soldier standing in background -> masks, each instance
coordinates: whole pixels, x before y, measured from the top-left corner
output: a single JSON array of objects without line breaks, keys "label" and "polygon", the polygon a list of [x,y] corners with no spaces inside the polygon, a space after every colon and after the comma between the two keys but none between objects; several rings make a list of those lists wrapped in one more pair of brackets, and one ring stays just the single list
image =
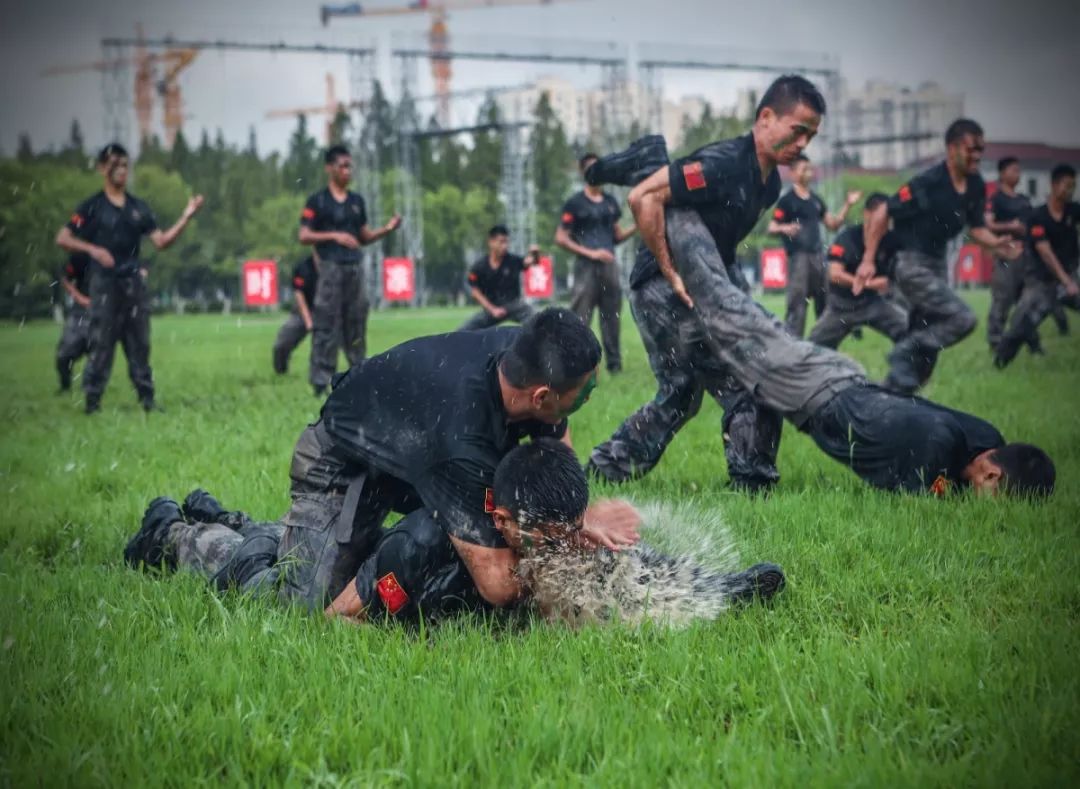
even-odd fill
[{"label": "soldier standing in background", "polygon": [[88,310],[90,306],[89,287],[90,261],[87,256],[79,254],[70,256],[69,260],[62,269],[59,280],[63,288],[71,298],[72,303],[66,314],[61,337],[57,348],[56,363],[59,379],[59,394],[70,390],[73,366],[75,362],[89,351],[90,327]]},{"label": "soldier standing in background", "polygon": [[467,278],[474,299],[481,305],[482,309],[460,326],[459,330],[471,330],[488,328],[507,320],[513,320],[521,324],[535,313],[535,309],[521,297],[521,276],[523,271],[539,261],[539,247],[533,244],[524,258],[508,252],[509,232],[505,225],[496,225],[488,232],[488,254],[477,260],[469,270]]},{"label": "soldier standing in background", "polygon": [[313,323],[311,308],[314,302],[318,279],[318,264],[313,254],[297,264],[292,273],[292,284],[294,291],[294,305],[289,317],[278,332],[273,348],[273,366],[276,373],[284,375],[287,371],[289,358],[292,352],[304,339],[312,329]]},{"label": "soldier standing in background", "polygon": [[[1032,210],[1030,199],[1015,190],[1022,176],[1019,161],[1014,157],[1006,157],[998,161],[998,189],[987,202],[985,219],[987,227],[994,232],[1023,241],[1027,231],[1027,222]],[[995,257],[991,286],[991,303],[987,320],[987,337],[991,351],[995,351],[1007,324],[1009,312],[1017,302],[1023,287],[1025,272],[1025,258],[1013,262]],[[1037,335],[1033,335],[1032,351],[1036,351],[1038,347]]]}]

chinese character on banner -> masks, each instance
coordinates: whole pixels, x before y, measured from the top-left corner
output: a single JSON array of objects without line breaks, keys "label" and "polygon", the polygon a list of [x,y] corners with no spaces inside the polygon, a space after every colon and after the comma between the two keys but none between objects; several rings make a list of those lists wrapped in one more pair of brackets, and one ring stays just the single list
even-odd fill
[{"label": "chinese character on banner", "polygon": [[275,262],[271,260],[244,261],[242,268],[244,302],[246,306],[275,306],[278,302],[277,267]]},{"label": "chinese character on banner", "polygon": [[783,289],[787,286],[788,274],[788,265],[786,251],[781,248],[762,250],[760,263],[763,288],[767,290]]},{"label": "chinese character on banner", "polygon": [[527,298],[551,299],[554,294],[554,279],[552,258],[545,256],[540,258],[538,262],[526,269],[524,273],[525,285],[524,290]]},{"label": "chinese character on banner", "polygon": [[415,294],[415,270],[413,261],[409,258],[385,258],[383,262],[383,298],[387,301],[413,301]]},{"label": "chinese character on banner", "polygon": [[955,276],[957,282],[967,284],[978,284],[989,283],[992,277],[993,269],[993,258],[982,247],[976,244],[965,244],[959,250],[955,264]]}]

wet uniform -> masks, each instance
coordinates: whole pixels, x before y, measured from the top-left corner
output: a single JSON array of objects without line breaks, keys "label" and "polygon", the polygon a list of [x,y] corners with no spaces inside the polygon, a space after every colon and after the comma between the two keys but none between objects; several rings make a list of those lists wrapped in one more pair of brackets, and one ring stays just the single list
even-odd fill
[{"label": "wet uniform", "polygon": [[[1027,260],[1023,257],[1013,262],[995,258],[991,286],[991,303],[987,320],[987,338],[991,349],[995,349],[1005,329],[1010,309],[1018,302],[1023,285]],[[1022,194],[1009,195],[998,189],[987,202],[986,211],[993,216],[996,222],[1022,221],[1026,225],[1032,210],[1030,200]],[[1022,241],[1025,233],[1009,232],[1008,236]]]},{"label": "wet uniform", "polygon": [[495,318],[484,308],[461,325],[460,330],[471,330],[489,328],[509,319],[521,323],[536,313],[534,308],[523,299],[521,293],[521,276],[526,267],[524,258],[509,252],[504,255],[497,268],[493,268],[489,261],[489,256],[485,255],[476,261],[470,268],[467,275],[467,280],[470,286],[476,288],[494,305],[506,309],[506,315],[502,318]]},{"label": "wet uniform", "polygon": [[807,198],[802,198],[792,189],[782,196],[773,213],[773,218],[780,223],[798,222],[801,228],[795,237],[781,236],[789,263],[785,322],[792,334],[800,338],[804,336],[808,300],[813,300],[815,315],[819,319],[826,307],[826,285],[828,278],[822,251],[821,225],[827,213],[826,205],[820,196],[811,191]]},{"label": "wet uniform", "polygon": [[[336,371],[339,348],[343,349],[350,366],[356,364],[366,356],[366,328],[369,304],[364,288],[361,249],[350,249],[334,241],[316,243],[315,248],[320,264],[318,282],[314,300],[310,305],[313,321],[313,338],[310,365],[310,383],[317,388],[327,387]],[[338,202],[327,187],[307,198],[300,224],[316,232],[345,232],[358,240],[368,221],[364,199],[359,195],[349,191],[344,202]]]},{"label": "wet uniform", "polygon": [[984,227],[985,185],[980,175],[967,175],[965,192],[959,193],[954,189],[946,164],[942,162],[918,175],[888,200],[888,215],[894,220],[894,229],[899,245],[894,280],[901,294],[910,307],[910,331],[906,337],[895,345],[889,357],[890,369],[884,385],[900,393],[913,393],[929,379],[941,350],[959,342],[973,331],[977,323],[976,316],[951,288],[948,281],[946,251],[947,243],[967,226],[973,229]]},{"label": "wet uniform", "polygon": [[[275,372],[283,375],[287,370],[289,358],[294,349],[301,343],[308,334],[308,330],[300,313],[298,305],[294,298],[294,305],[289,317],[279,331],[275,340],[272,353],[273,365]],[[294,267],[291,282],[294,292],[302,293],[314,323],[314,306],[318,280],[318,269],[313,256],[308,256]]]},{"label": "wet uniform", "polygon": [[1030,216],[1028,228],[1027,268],[1023,292],[1014,312],[1008,328],[998,346],[997,357],[999,364],[1006,364],[1014,358],[1020,347],[1059,302],[1074,310],[1080,310],[1080,296],[1064,297],[1059,281],[1036,251],[1036,244],[1047,242],[1067,274],[1075,281],[1080,263],[1080,245],[1077,234],[1080,227],[1080,203],[1068,202],[1059,221],[1054,218],[1045,204],[1036,209]]},{"label": "wet uniform", "polygon": [[112,370],[116,343],[120,343],[127,359],[129,376],[143,404],[154,402],[154,386],[150,363],[150,297],[140,270],[144,265],[139,261],[141,238],[158,229],[155,217],[146,203],[126,192],[123,207],[113,205],[103,191],[82,202],[66,226],[80,240],[105,248],[114,257],[115,267],[106,269],[95,261],[91,264],[90,297],[90,355],[82,378],[88,406],[99,404]]},{"label": "wet uniform", "polygon": [[[88,309],[73,300],[66,314],[61,337],[57,348],[56,363],[61,390],[65,391],[70,388],[73,365],[79,358],[88,353],[90,340],[90,323]],[[87,255],[73,254],[62,268],[59,275],[61,279],[69,281],[80,294],[90,297],[89,282],[91,266],[91,260]]]},{"label": "wet uniform", "polygon": [[[620,482],[645,474],[655,466],[678,431],[698,412],[706,391],[724,408],[722,433],[729,476],[734,485],[755,489],[773,485],[779,478],[775,465],[782,425],[780,414],[759,405],[734,376],[728,364],[706,344],[702,327],[693,313],[678,299],[660,273],[654,255],[640,244],[630,279],[630,304],[659,387],[655,398],[625,420],[609,440],[596,447],[590,455],[590,469],[611,482]],[[729,283],[734,282],[746,300],[745,309],[767,315],[745,295],[746,284],[735,257],[736,245],[749,233],[764,210],[776,200],[781,185],[775,172],[763,186],[751,135],[710,145],[669,167],[676,199],[693,205],[709,221],[714,243],[720,245]]]},{"label": "wet uniform", "polygon": [[[904,310],[875,291],[868,289],[855,296],[850,288],[829,281],[828,307],[813,328],[808,339],[817,344],[836,349],[849,333],[862,326],[869,326],[896,342],[907,332],[908,316]],[[841,231],[830,246],[828,252],[828,264],[839,263],[847,273],[853,275],[861,262],[864,252],[864,235],[862,225],[854,225]],[[880,243],[876,256],[877,276],[891,277],[896,250],[894,234],[888,232]]]},{"label": "wet uniform", "polygon": [[[587,324],[591,325],[593,311],[598,309],[603,349],[606,365],[609,370],[621,370],[621,354],[619,342],[621,302],[621,289],[618,264],[597,262],[578,256],[574,266],[574,286],[569,307]],[[574,242],[591,249],[606,249],[614,254],[616,228],[621,215],[619,204],[610,194],[604,193],[599,201],[593,201],[583,191],[575,194],[566,202],[562,210],[561,224]]]}]

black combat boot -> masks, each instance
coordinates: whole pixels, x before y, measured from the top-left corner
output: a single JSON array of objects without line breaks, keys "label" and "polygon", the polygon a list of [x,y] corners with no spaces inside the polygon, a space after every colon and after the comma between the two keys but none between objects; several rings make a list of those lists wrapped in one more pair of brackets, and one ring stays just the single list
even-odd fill
[{"label": "black combat boot", "polygon": [[169,570],[176,570],[176,558],[167,550],[166,541],[169,527],[173,524],[184,520],[180,506],[172,499],[165,497],[158,497],[151,501],[143,517],[140,530],[129,541],[124,551],[124,559],[131,566],[137,568],[141,567],[154,568],[164,565]]},{"label": "black combat boot", "polygon": [[636,140],[626,150],[599,158],[586,169],[584,176],[587,183],[594,186],[607,184],[621,186],[635,186],[660,168],[670,164],[664,137],[660,135],[649,135]]}]

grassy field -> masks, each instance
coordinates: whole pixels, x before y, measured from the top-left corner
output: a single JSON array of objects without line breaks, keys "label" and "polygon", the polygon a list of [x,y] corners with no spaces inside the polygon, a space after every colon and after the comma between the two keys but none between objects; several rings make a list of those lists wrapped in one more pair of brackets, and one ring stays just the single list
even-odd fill
[{"label": "grassy field", "polygon": [[[690,501],[722,511],[747,564],[771,559],[785,567],[791,583],[775,604],[682,631],[509,626],[466,618],[420,633],[385,627],[349,627],[232,596],[221,599],[192,576],[157,579],[130,571],[121,563],[121,550],[150,497],[206,486],[228,504],[269,520],[287,507],[287,463],[296,437],[320,406],[304,382],[306,343],[283,380],[270,372],[270,348],[278,316],[157,318],[153,357],[163,414],[142,414],[119,359],[100,415],[84,417],[80,395],[56,396],[52,356],[59,329],[46,323],[0,328],[0,415],[5,425],[0,452],[0,709],[0,784],[11,785],[301,784],[698,786],[1067,785],[1080,778],[1080,487],[1080,324],[1067,339],[1045,325],[1046,358],[1023,356],[1004,374],[992,369],[981,332],[946,354],[927,396],[990,418],[1008,437],[1041,443],[1058,462],[1059,490],[1050,504],[900,498],[869,490],[790,427],[785,428],[779,490],[764,502],[726,493],[718,408],[710,402],[676,440],[657,471],[624,490],[638,500]],[[640,339],[625,315],[626,374],[602,385],[572,426],[581,457],[654,391]],[[372,350],[457,325],[463,310],[376,313],[369,328]],[[886,346],[870,335],[844,347],[880,377]],[[983,316],[988,300],[976,293],[971,302]]]}]

